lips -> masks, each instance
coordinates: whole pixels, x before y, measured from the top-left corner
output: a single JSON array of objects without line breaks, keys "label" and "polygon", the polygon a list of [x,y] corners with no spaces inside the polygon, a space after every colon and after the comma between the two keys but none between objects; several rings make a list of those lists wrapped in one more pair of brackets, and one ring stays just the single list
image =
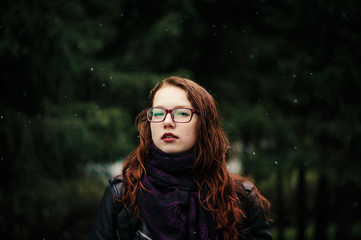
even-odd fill
[{"label": "lips", "polygon": [[165,133],[164,135],[163,133],[162,139],[169,138],[178,138],[178,137],[171,133]]},{"label": "lips", "polygon": [[178,137],[171,133],[166,133],[160,138],[164,141],[167,142],[171,142],[175,141]]}]

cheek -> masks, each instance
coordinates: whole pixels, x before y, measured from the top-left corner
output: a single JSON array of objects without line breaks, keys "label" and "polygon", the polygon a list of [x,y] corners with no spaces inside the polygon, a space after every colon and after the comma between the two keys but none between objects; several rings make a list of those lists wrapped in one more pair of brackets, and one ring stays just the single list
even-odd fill
[{"label": "cheek", "polygon": [[190,133],[187,135],[195,141],[197,138],[197,126],[195,123],[190,129],[188,132]]},{"label": "cheek", "polygon": [[157,129],[156,126],[155,126],[152,124],[150,124],[150,135],[153,140],[157,132],[156,129]]}]

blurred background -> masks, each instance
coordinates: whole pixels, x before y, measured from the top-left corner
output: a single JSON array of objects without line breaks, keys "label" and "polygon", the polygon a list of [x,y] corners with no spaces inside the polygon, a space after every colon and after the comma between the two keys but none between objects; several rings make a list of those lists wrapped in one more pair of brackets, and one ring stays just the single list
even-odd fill
[{"label": "blurred background", "polygon": [[275,240],[332,239],[336,240],[361,239],[361,149],[361,83],[360,76],[361,32],[360,1],[312,0],[295,1],[291,0],[270,1],[204,0],[192,1],[170,0],[166,1],[116,0],[54,0],[7,0],[0,3],[0,223],[0,239],[86,239],[105,187],[112,176],[120,172],[122,161],[139,142],[134,120],[136,115],[145,108],[149,91],[155,83],[172,74],[191,78],[206,88],[217,100],[221,114],[223,126],[231,140],[233,152],[229,164],[230,171],[251,177],[265,196],[271,200],[273,216],[272,231]]}]

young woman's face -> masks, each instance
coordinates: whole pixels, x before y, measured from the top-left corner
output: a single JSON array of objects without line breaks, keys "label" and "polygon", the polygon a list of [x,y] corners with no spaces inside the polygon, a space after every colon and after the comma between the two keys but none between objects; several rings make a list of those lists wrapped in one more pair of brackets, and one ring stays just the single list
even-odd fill
[{"label": "young woman's face", "polygon": [[[163,122],[155,123],[151,122],[150,125],[152,139],[155,145],[162,151],[168,154],[179,155],[179,154],[191,152],[196,142],[196,124],[198,120],[198,115],[194,114],[190,122],[186,123],[182,123],[174,122],[171,117],[171,114],[168,113],[164,121]],[[164,86],[156,92],[153,101],[153,107],[158,107],[166,109],[171,109],[183,107],[186,108],[193,108],[187,97],[187,93],[181,88],[172,86]]]}]

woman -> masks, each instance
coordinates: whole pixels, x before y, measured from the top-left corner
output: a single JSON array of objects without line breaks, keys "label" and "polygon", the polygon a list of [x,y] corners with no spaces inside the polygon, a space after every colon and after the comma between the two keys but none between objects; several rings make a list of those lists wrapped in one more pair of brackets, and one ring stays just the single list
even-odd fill
[{"label": "woman", "polygon": [[221,127],[215,102],[211,95],[203,88],[191,80],[178,77],[169,77],[156,85],[151,91],[149,108],[139,114],[137,118],[140,141],[139,146],[127,157],[120,176],[114,178],[107,188],[97,214],[91,234],[89,239],[253,239],[271,239],[268,222],[265,217],[269,210],[270,204],[259,192],[252,183],[243,178],[229,175],[226,165],[226,158],[229,148],[229,142]]}]

